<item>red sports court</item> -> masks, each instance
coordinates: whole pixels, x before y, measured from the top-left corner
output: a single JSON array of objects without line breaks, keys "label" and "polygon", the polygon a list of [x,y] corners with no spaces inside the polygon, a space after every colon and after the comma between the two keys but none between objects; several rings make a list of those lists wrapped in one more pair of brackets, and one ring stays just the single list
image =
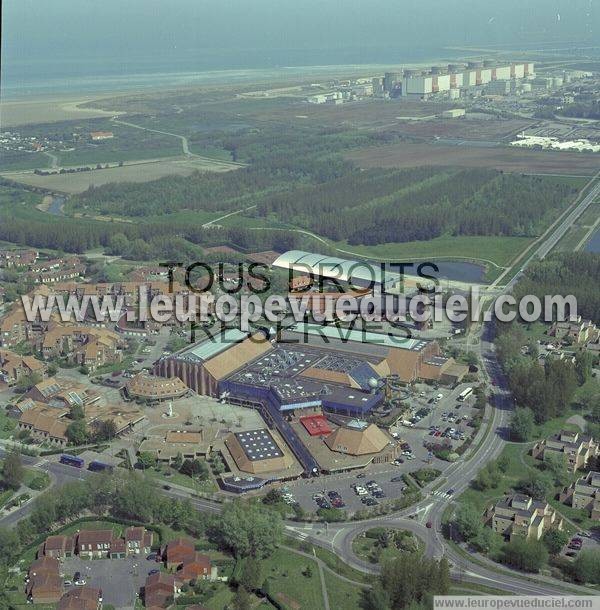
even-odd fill
[{"label": "red sports court", "polygon": [[328,423],[326,418],[322,415],[313,415],[309,416],[300,417],[300,421],[307,431],[312,436],[325,436],[330,434],[332,430]]}]

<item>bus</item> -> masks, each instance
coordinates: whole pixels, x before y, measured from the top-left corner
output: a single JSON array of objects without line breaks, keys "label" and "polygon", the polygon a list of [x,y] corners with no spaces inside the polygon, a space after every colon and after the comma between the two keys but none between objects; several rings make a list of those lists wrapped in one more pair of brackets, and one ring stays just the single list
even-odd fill
[{"label": "bus", "polygon": [[68,454],[62,454],[59,459],[60,463],[61,463],[79,468],[83,467],[85,462],[82,458]]},{"label": "bus", "polygon": [[462,391],[458,397],[459,402],[460,401],[465,401],[473,392],[473,387],[469,387]]},{"label": "bus", "polygon": [[113,470],[113,466],[99,461],[93,461],[89,463],[88,469],[91,471],[100,472],[105,471],[112,472]]}]

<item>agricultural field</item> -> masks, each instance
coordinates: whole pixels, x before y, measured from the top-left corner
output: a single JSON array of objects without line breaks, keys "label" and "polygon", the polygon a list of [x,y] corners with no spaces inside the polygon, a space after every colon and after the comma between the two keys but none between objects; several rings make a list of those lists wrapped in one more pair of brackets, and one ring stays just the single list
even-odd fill
[{"label": "agricultural field", "polygon": [[546,151],[534,151],[501,147],[454,146],[438,144],[414,144],[402,142],[394,144],[367,148],[346,153],[346,158],[354,162],[362,168],[407,168],[429,166],[448,166],[478,168],[492,168],[511,173],[550,174],[581,176],[591,176],[600,170],[600,154],[593,154]]},{"label": "agricultural field", "polygon": [[429,139],[438,138],[472,141],[499,141],[522,131],[530,125],[532,121],[509,119],[473,119],[468,117],[464,119],[439,119],[424,121],[405,121],[392,128],[393,132],[408,137]]},{"label": "agricultural field", "polygon": [[75,194],[83,192],[93,185],[95,187],[110,183],[129,182],[143,183],[171,175],[188,176],[197,171],[219,172],[228,171],[240,167],[225,161],[215,160],[203,157],[185,157],[181,157],[154,159],[136,162],[125,162],[123,166],[111,167],[105,169],[45,176],[37,175],[30,171],[26,172],[5,172],[0,175],[5,178],[26,185],[68,194]]}]

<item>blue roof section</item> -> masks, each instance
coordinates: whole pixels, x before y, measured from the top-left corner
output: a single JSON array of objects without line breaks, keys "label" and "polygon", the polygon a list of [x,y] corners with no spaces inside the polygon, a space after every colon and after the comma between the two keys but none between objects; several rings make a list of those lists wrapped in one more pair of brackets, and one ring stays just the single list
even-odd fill
[{"label": "blue roof section", "polygon": [[349,372],[350,377],[364,390],[368,391],[372,389],[369,383],[371,379],[375,379],[378,381],[380,379],[380,375],[372,368],[368,362],[363,362]]}]

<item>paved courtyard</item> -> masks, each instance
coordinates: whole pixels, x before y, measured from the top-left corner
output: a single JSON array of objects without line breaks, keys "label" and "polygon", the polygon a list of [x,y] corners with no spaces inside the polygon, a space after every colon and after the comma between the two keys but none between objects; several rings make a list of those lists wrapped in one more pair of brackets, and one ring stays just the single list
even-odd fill
[{"label": "paved courtyard", "polygon": [[88,585],[102,590],[104,604],[111,604],[117,609],[132,609],[149,572],[160,567],[155,561],[148,561],[144,555],[122,559],[104,559],[86,560],[76,557],[65,559],[62,564],[61,571],[65,580],[73,580],[74,573],[80,571],[82,578],[86,579]]}]

